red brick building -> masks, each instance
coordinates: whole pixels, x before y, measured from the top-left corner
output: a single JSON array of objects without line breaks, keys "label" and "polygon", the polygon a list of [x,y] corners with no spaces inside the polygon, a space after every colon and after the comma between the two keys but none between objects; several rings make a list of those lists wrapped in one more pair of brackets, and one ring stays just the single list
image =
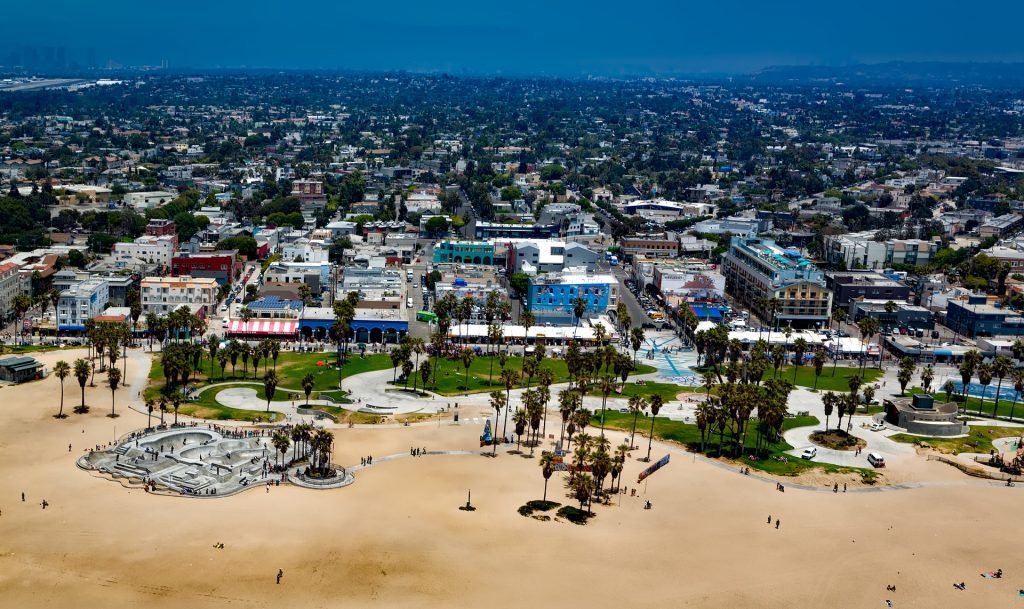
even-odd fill
[{"label": "red brick building", "polygon": [[188,276],[200,278],[212,278],[222,285],[229,285],[241,273],[242,263],[238,258],[236,250],[222,251],[195,253],[179,253],[172,260],[172,274],[176,276]]}]

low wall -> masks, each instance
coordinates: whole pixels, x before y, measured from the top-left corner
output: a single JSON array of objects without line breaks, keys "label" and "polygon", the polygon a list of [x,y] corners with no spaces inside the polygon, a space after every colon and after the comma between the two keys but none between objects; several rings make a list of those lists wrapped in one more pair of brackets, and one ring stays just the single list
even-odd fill
[{"label": "low wall", "polygon": [[327,418],[336,423],[339,421],[336,416],[330,413],[325,412],[309,408],[301,407],[296,408],[297,413],[302,415],[321,416]]}]

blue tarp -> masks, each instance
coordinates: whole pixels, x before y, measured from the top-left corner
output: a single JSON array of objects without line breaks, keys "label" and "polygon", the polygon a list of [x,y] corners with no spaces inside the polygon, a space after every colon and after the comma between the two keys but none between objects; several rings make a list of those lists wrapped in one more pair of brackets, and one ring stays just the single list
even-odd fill
[{"label": "blue tarp", "polygon": [[711,307],[695,306],[691,305],[691,309],[696,317],[700,320],[713,319],[721,319],[723,314],[723,309],[716,307]]}]

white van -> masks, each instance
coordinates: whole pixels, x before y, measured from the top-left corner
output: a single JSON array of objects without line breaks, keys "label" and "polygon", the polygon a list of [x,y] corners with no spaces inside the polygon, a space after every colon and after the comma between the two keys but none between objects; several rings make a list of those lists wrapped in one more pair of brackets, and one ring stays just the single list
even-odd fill
[{"label": "white van", "polygon": [[883,457],[877,453],[873,452],[869,452],[867,456],[868,462],[873,466],[877,468],[885,467],[885,461]]},{"label": "white van", "polygon": [[413,299],[410,297],[408,297],[407,300],[407,308],[413,308]]}]

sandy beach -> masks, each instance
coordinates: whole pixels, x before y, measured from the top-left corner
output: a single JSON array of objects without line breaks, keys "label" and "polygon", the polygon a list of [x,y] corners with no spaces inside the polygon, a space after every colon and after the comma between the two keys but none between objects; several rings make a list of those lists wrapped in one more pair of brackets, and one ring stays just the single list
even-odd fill
[{"label": "sandy beach", "polygon": [[[65,419],[56,420],[60,382],[54,377],[0,391],[0,607],[369,607],[450,607],[551,605],[573,607],[884,607],[887,598],[897,607],[1010,607],[1022,604],[1016,590],[1024,587],[1024,563],[1016,546],[1023,490],[972,479],[941,463],[918,460],[886,481],[907,482],[907,488],[856,489],[839,494],[793,488],[778,493],[772,481],[751,477],[656,443],[654,456],[673,451],[672,463],[642,485],[633,484],[644,465],[631,458],[626,465],[625,486],[639,488],[638,496],[622,495],[611,506],[595,506],[597,516],[586,526],[523,517],[515,510],[526,501],[541,498],[544,483],[536,460],[505,454],[493,459],[479,456],[479,426],[425,425],[384,429],[335,429],[335,463],[351,466],[367,455],[408,454],[411,445],[435,450],[470,450],[472,454],[402,458],[380,463],[358,473],[354,485],[322,492],[291,487],[257,488],[229,498],[201,499],[151,495],[77,468],[74,462],[84,450],[146,425],[146,415],[127,409],[129,397],[141,390],[145,369],[135,354],[128,363],[129,386],[117,390],[119,419],[109,419],[111,393],[96,374],[97,387],[85,390],[89,414],[73,414],[80,392],[74,377],[65,380]],[[572,505],[557,472],[550,481],[548,498]],[[46,366],[85,354],[81,351],[39,354]],[[471,488],[475,512],[458,511]],[[984,579],[980,572],[1004,569],[1004,579]],[[810,481],[822,487],[837,479],[823,475]],[[613,445],[625,434],[612,431]],[[964,580],[967,591],[952,588]]]}]

